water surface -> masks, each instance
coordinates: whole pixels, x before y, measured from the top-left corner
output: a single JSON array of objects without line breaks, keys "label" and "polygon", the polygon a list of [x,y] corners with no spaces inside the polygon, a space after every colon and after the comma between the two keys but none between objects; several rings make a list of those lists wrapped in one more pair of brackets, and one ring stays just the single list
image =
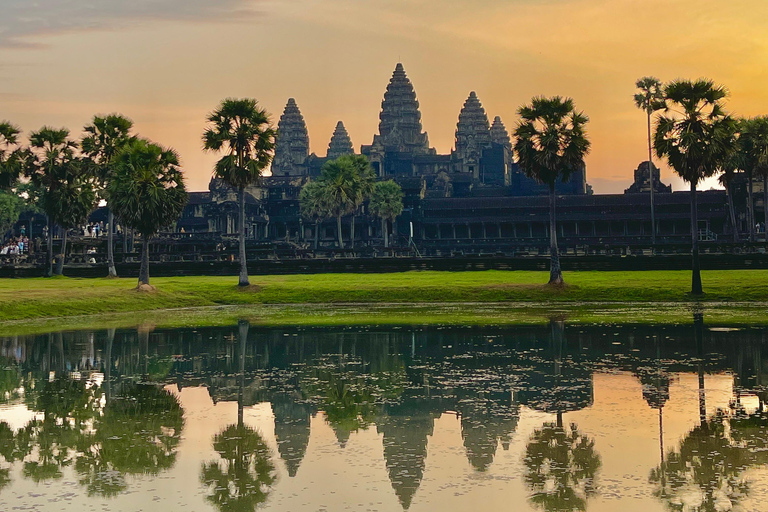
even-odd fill
[{"label": "water surface", "polygon": [[78,511],[91,510],[289,511],[514,510],[574,511],[763,510],[768,499],[768,421],[762,412],[764,399],[766,328],[710,329],[699,316],[692,327],[572,327],[557,319],[542,327],[393,329],[258,329],[244,324],[223,328],[90,330],[0,339],[0,510]]}]

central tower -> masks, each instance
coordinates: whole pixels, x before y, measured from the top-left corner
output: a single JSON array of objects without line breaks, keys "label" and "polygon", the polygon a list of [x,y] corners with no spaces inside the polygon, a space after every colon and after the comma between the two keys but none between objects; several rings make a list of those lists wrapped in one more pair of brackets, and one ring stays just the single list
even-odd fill
[{"label": "central tower", "polygon": [[373,165],[381,175],[414,175],[413,156],[435,154],[434,149],[430,148],[428,136],[423,130],[418,100],[413,86],[406,74],[402,64],[398,62],[387,87],[381,105],[379,132],[374,138],[371,146],[362,146],[362,152],[368,156]]}]

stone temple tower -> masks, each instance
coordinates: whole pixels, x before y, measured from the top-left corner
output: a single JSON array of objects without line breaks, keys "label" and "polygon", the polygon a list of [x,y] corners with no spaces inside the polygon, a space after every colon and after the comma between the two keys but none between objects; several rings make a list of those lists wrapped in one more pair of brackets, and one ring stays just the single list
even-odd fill
[{"label": "stone temple tower", "polygon": [[272,164],[272,176],[303,176],[307,174],[306,161],[309,155],[309,140],[307,128],[303,117],[294,98],[290,98],[279,121],[278,126],[274,158]]},{"label": "stone temple tower", "polygon": [[381,145],[385,151],[393,151],[402,153],[425,154],[430,152],[428,136],[422,129],[421,116],[419,105],[413,85],[407,76],[401,63],[398,63],[385,92],[380,115],[379,134],[374,137],[373,146]]},{"label": "stone temple tower", "polygon": [[476,179],[480,176],[480,166],[483,150],[491,145],[490,125],[485,111],[475,92],[471,91],[460,112],[456,132],[454,157],[457,171],[470,174]]},{"label": "stone temple tower", "polygon": [[327,158],[334,159],[346,154],[354,154],[352,142],[348,133],[342,121],[339,121],[336,126],[328,147]]},{"label": "stone temple tower", "polygon": [[491,127],[490,132],[491,141],[494,143],[499,144],[507,148],[507,149],[511,149],[511,140],[509,134],[506,129],[500,117],[496,116]]}]

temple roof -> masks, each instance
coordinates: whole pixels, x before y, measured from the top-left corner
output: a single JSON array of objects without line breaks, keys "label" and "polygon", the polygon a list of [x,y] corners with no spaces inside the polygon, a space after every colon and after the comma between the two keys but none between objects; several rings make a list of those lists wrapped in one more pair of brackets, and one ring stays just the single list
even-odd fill
[{"label": "temple roof", "polygon": [[283,113],[279,121],[276,140],[275,153],[272,165],[273,174],[281,175],[285,172],[296,173],[296,166],[302,165],[309,154],[309,138],[305,121],[294,98],[289,98]]},{"label": "temple roof", "polygon": [[401,63],[398,63],[385,92],[380,115],[379,135],[374,136],[374,145],[379,144],[388,149],[396,149],[403,152],[420,153],[425,153],[429,151],[429,143],[427,134],[423,131],[419,106],[415,91],[411,82],[408,78]]},{"label": "temple roof", "polygon": [[496,116],[490,129],[490,133],[491,141],[495,143],[503,145],[508,148],[511,148],[511,140],[509,134],[506,129],[504,124],[501,119],[500,116]]},{"label": "temple roof", "polygon": [[329,144],[327,155],[328,159],[335,159],[346,154],[354,154],[353,145],[349,135],[342,121],[339,121],[337,124]]}]

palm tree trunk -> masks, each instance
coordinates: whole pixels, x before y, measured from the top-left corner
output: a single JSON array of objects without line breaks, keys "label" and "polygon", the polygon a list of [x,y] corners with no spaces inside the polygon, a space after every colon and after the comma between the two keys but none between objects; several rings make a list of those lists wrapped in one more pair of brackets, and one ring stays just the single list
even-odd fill
[{"label": "palm tree trunk", "polygon": [[655,218],[654,195],[654,181],[652,157],[651,130],[651,115],[649,111],[647,114],[648,148],[648,153],[649,157],[648,161],[649,167],[650,200],[651,216],[651,243],[655,248],[656,242],[656,225]]},{"label": "palm tree trunk", "polygon": [[238,196],[239,206],[239,256],[240,264],[239,281],[238,286],[249,286],[245,240],[245,211],[244,188],[240,188]]},{"label": "palm tree trunk", "polygon": [[703,294],[700,270],[699,253],[699,243],[697,205],[697,198],[696,183],[692,181],[691,184],[691,225],[692,247],[692,282],[691,293],[695,295],[699,295]]},{"label": "palm tree trunk", "polygon": [[382,232],[384,240],[384,245],[387,249],[389,245],[388,232],[387,219],[384,217],[382,217]]},{"label": "palm tree trunk", "polygon": [[342,227],[341,217],[341,213],[336,216],[337,220],[337,232],[339,248],[343,249]]},{"label": "palm tree trunk", "polygon": [[755,216],[754,212],[753,191],[753,187],[752,170],[748,170],[748,204],[749,242],[755,242]]},{"label": "palm tree trunk", "polygon": [[123,226],[123,231],[122,233],[123,237],[123,241],[122,239],[123,244],[122,261],[125,262],[126,260],[126,256],[128,252],[128,228],[125,226]]},{"label": "palm tree trunk", "polygon": [[699,312],[694,312],[693,316],[694,324],[694,334],[699,362],[698,365],[698,381],[699,403],[700,422],[703,426],[707,421],[706,411],[706,401],[703,364],[704,358],[703,335],[703,313]]},{"label": "palm tree trunk", "polygon": [[733,241],[738,244],[739,241],[739,232],[736,218],[735,211],[730,183],[726,183],[726,190],[731,222],[733,231]]},{"label": "palm tree trunk", "polygon": [[62,236],[61,251],[58,255],[56,262],[55,275],[63,275],[64,259],[65,261],[66,254],[67,232],[68,230],[64,227]]},{"label": "palm tree trunk", "polygon": [[563,278],[560,265],[559,254],[557,242],[556,219],[556,198],[554,183],[550,185],[550,271],[550,275],[549,284],[558,285],[563,284]]},{"label": "palm tree trunk", "polygon": [[239,330],[240,355],[239,360],[239,371],[238,380],[239,384],[238,389],[238,427],[242,427],[244,423],[244,414],[243,410],[244,394],[244,387],[245,381],[244,374],[246,347],[247,338],[249,327],[249,323],[241,319],[238,324]]},{"label": "palm tree trunk", "polygon": [[149,255],[150,235],[143,235],[141,260],[139,278],[139,285],[145,284],[149,286]]},{"label": "palm tree trunk", "polygon": [[48,229],[47,238],[47,267],[45,276],[50,278],[53,274],[53,225],[49,216],[47,218],[47,225]]},{"label": "palm tree trunk", "polygon": [[768,241],[768,173],[763,174],[763,198],[764,220],[764,224],[763,228],[764,236],[764,240]]},{"label": "palm tree trunk", "polygon": [[107,241],[108,272],[108,276],[113,278],[117,277],[114,258],[114,237],[113,233],[114,223],[114,217],[113,213],[110,208],[108,211],[108,221],[107,228],[108,232]]},{"label": "palm tree trunk", "polygon": [[318,248],[319,228],[319,221],[315,221],[314,232],[314,250],[316,251]]},{"label": "palm tree trunk", "polygon": [[354,249],[355,241],[355,213],[353,210],[351,217],[351,227],[350,246],[353,250]]}]

